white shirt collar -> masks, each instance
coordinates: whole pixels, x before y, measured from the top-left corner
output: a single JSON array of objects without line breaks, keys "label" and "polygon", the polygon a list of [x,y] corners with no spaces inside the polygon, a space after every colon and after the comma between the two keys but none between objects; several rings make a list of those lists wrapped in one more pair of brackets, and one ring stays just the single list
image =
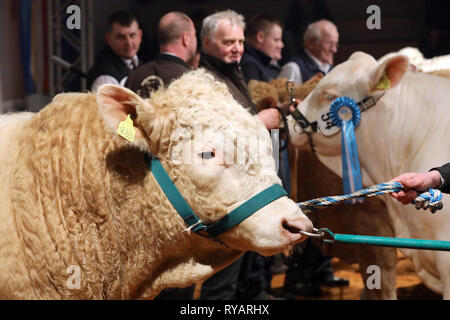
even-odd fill
[{"label": "white shirt collar", "polygon": [[305,50],[306,54],[317,64],[318,68],[326,74],[330,70],[331,66],[329,63],[326,63],[322,62],[316,58],[316,57],[312,55],[313,54],[306,49]]}]

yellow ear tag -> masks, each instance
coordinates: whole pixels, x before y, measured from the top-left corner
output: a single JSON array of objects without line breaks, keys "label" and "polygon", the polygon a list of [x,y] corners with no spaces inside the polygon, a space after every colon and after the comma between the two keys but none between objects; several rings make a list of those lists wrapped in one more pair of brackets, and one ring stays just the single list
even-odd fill
[{"label": "yellow ear tag", "polygon": [[117,131],[118,135],[122,136],[122,137],[131,142],[134,142],[136,132],[132,121],[130,115],[128,115],[127,119],[121,122],[120,123]]},{"label": "yellow ear tag", "polygon": [[386,76],[388,75],[384,74],[383,75],[380,80],[376,87],[377,90],[386,90],[390,88],[390,79]]}]

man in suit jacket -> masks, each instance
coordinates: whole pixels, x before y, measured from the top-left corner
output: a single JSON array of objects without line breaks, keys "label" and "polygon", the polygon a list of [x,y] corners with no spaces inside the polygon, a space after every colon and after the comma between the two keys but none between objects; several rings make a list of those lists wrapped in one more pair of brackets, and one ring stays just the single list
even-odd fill
[{"label": "man in suit jacket", "polygon": [[[131,72],[128,76],[125,86],[144,98],[149,98],[152,92],[158,89],[161,85],[167,87],[171,81],[179,77],[185,72],[191,69],[187,62],[194,59],[197,48],[196,30],[192,21],[186,14],[176,11],[167,13],[160,18],[157,28],[157,36],[160,49],[159,55],[153,60],[143,65]],[[192,300],[194,295],[195,285],[185,288],[169,288],[162,291],[154,300]]]},{"label": "man in suit jacket", "polygon": [[167,87],[170,82],[177,78],[190,69],[188,63],[195,58],[197,47],[196,31],[192,21],[186,14],[179,12],[170,12],[161,17],[157,29],[157,36],[160,49],[159,55],[153,60],[141,66],[130,73],[126,82],[124,85],[134,91],[144,98],[148,98],[151,92],[157,89],[162,84]]},{"label": "man in suit jacket", "polygon": [[[293,57],[283,66],[279,76],[281,78],[286,78],[298,84],[305,82],[319,72],[326,75],[331,69],[334,62],[334,55],[337,51],[339,36],[337,28],[333,23],[327,20],[319,20],[319,21],[309,24],[303,37],[304,45],[304,49],[300,54]],[[284,294],[290,294],[308,296],[318,296],[322,294],[321,285],[332,286],[344,286],[348,284],[348,280],[335,277],[331,265],[332,256],[323,256],[321,249],[310,239],[307,240],[301,244],[297,245],[289,261],[283,288]]]},{"label": "man in suit jacket", "polygon": [[329,72],[333,65],[334,61],[334,55],[337,51],[338,46],[339,34],[336,26],[331,22],[327,20],[320,20],[311,24],[310,24],[305,32],[303,39],[305,49],[298,55],[293,57],[283,66],[279,77],[286,78],[298,84],[305,82],[318,72],[325,74]]},{"label": "man in suit jacket", "polygon": [[123,85],[129,72],[139,65],[139,60],[137,54],[139,50],[142,38],[142,31],[139,27],[137,19],[131,12],[123,11],[119,11],[114,13],[107,19],[107,31],[105,35],[105,40],[107,44],[97,58],[94,64],[88,72],[87,85],[90,90],[95,92],[99,86],[109,83],[119,85]]},{"label": "man in suit jacket", "polygon": [[[233,96],[246,110],[260,119],[265,125],[267,129],[274,129],[279,127],[281,117],[277,109],[263,109],[258,112],[252,101],[240,64],[241,59],[244,52],[244,40],[245,20],[243,16],[232,10],[225,10],[209,15],[203,20],[201,33],[202,45],[202,50],[200,60],[200,66],[208,70],[216,79],[225,83]],[[203,283],[200,298],[202,300],[226,300],[239,298],[238,293],[238,278],[243,260],[241,257],[233,263],[215,274]],[[246,299],[273,299],[274,297],[266,293],[263,287],[257,286],[256,291],[247,292]]]},{"label": "man in suit jacket", "polygon": [[248,23],[245,32],[245,49],[240,63],[242,70],[247,82],[249,82],[251,79],[268,82],[273,79],[277,78],[281,70],[278,61],[282,58],[281,53],[284,46],[282,39],[283,28],[281,20],[276,17],[269,14],[264,13],[253,16]]}]

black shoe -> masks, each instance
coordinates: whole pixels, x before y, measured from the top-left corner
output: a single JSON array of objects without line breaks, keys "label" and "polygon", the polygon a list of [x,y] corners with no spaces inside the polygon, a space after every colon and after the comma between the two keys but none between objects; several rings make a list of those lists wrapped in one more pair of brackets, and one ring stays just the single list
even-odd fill
[{"label": "black shoe", "polygon": [[349,286],[349,281],[348,279],[336,277],[332,276],[322,280],[320,283],[322,285],[328,287],[340,287]]},{"label": "black shoe", "polygon": [[291,294],[297,296],[314,297],[318,297],[322,295],[322,291],[320,285],[318,284],[297,282],[291,285],[284,286],[283,289],[283,294]]}]

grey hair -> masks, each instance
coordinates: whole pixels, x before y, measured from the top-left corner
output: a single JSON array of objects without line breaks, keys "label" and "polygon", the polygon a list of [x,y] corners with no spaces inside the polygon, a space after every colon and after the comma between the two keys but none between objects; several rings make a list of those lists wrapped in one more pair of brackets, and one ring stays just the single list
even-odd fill
[{"label": "grey hair", "polygon": [[227,10],[220,11],[210,15],[206,17],[203,21],[200,35],[201,35],[202,40],[205,36],[212,40],[216,34],[220,20],[226,20],[230,22],[232,26],[237,25],[241,27],[245,31],[245,21],[244,16],[230,9]]},{"label": "grey hair", "polygon": [[306,43],[310,40],[321,40],[322,38],[323,24],[327,24],[327,26],[334,27],[337,31],[337,28],[333,22],[326,20],[320,20],[313,23],[309,24],[305,32],[303,37],[303,41],[306,48]]}]

